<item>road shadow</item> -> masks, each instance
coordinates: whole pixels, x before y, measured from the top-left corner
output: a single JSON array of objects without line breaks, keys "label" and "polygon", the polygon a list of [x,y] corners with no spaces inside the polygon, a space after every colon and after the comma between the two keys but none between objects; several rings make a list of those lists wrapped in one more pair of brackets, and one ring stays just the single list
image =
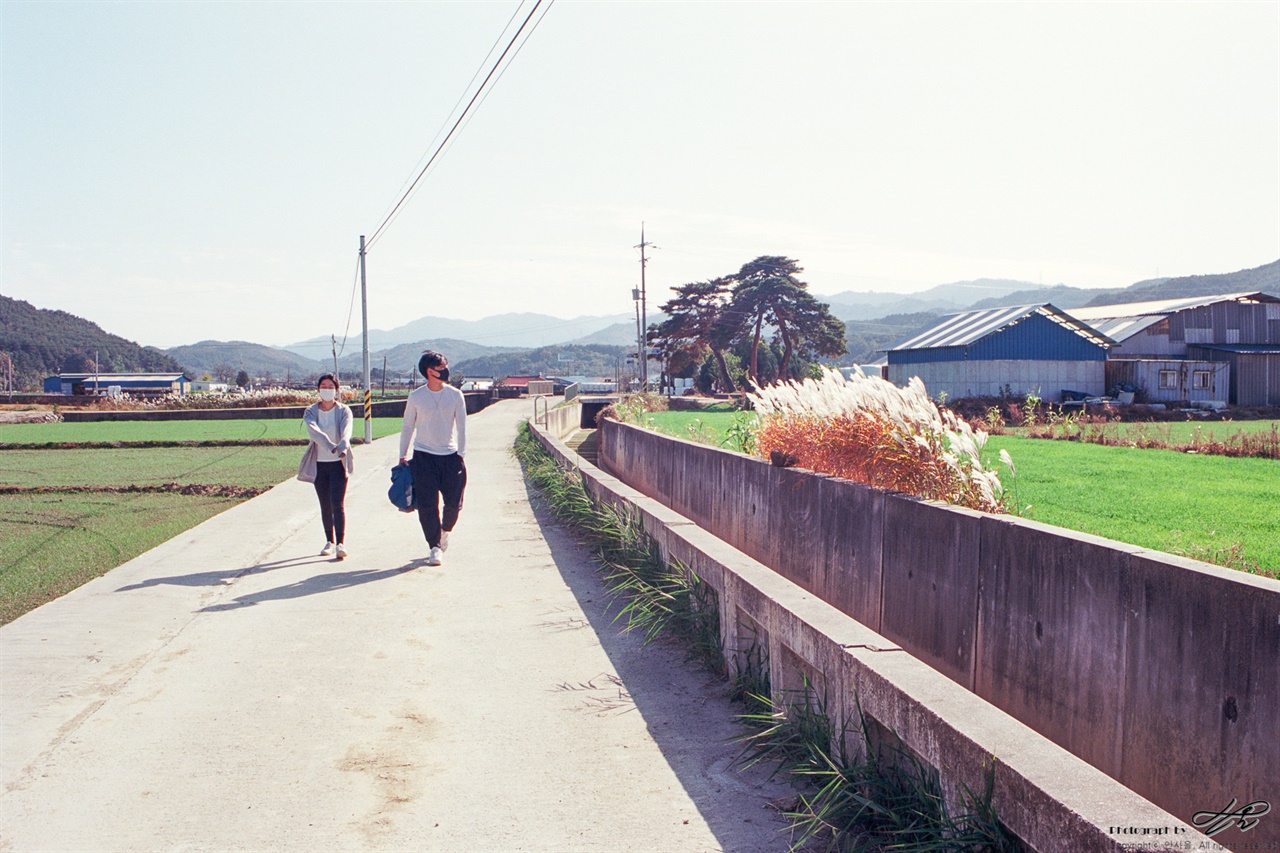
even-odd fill
[{"label": "road shadow", "polygon": [[224,586],[241,577],[249,575],[273,570],[323,562],[333,562],[332,558],[316,556],[290,558],[257,564],[246,567],[230,568],[173,576],[152,578],[118,588],[116,592],[130,591],[164,585],[187,586]]},{"label": "road shadow", "polygon": [[760,765],[744,769],[735,765],[743,747],[733,742],[748,732],[734,717],[747,709],[729,699],[729,681],[692,660],[687,647],[679,641],[659,639],[647,644],[641,632],[626,632],[616,617],[622,605],[605,587],[596,571],[597,563],[572,527],[558,520],[535,490],[525,483],[530,505],[560,575],[573,593],[587,621],[572,615],[547,620],[542,626],[547,631],[593,630],[616,672],[602,673],[583,681],[570,679],[554,689],[580,692],[584,705],[599,713],[640,712],[653,739],[724,851],[790,851],[790,828],[779,811],[793,802],[796,790],[773,776],[773,768]]},{"label": "road shadow", "polygon": [[196,612],[204,613],[232,611],[270,601],[285,600],[336,591],[391,578],[418,568],[420,561],[414,560],[398,567],[387,569],[365,569],[316,575],[306,579],[263,591],[238,596],[231,601],[205,607]]}]

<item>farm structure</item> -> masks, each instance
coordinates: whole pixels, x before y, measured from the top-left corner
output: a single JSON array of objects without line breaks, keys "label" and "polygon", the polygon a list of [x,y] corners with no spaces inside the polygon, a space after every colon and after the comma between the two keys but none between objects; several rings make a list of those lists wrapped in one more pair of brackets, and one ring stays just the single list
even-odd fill
[{"label": "farm structure", "polygon": [[184,394],[189,392],[191,383],[182,373],[64,373],[44,379],[44,393],[55,395],[102,395],[116,392],[139,396],[159,396],[172,393]]},{"label": "farm structure", "polygon": [[1065,391],[1100,397],[1106,390],[1105,361],[1115,341],[1049,303],[1036,305],[977,310],[945,316],[931,327],[887,349],[886,379],[903,386],[913,377],[920,376],[932,396],[963,397],[1036,394],[1047,401],[1062,401]]},{"label": "farm structure", "polygon": [[[1125,383],[1144,390],[1150,402],[1217,400],[1247,406],[1280,405],[1280,298],[1260,291],[1070,309],[1069,314],[1117,342],[1109,357],[1117,363],[1107,367],[1107,388]],[[1226,379],[1222,388],[1207,388],[1203,383],[1218,383]]]}]

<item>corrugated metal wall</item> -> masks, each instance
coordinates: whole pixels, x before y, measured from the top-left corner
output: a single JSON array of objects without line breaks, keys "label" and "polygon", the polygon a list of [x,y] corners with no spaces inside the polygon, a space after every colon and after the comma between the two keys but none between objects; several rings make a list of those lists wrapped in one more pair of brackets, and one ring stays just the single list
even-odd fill
[{"label": "corrugated metal wall", "polygon": [[1230,390],[1228,400],[1232,405],[1247,406],[1269,406],[1280,405],[1280,354],[1270,353],[1237,353],[1206,349],[1192,346],[1188,352],[1195,357],[1209,361],[1230,363]]},{"label": "corrugated metal wall", "polygon": [[1036,361],[1103,361],[1106,357],[1106,349],[1040,314],[1032,314],[1014,324],[966,346],[941,347],[893,351],[888,352],[888,363],[893,364],[914,364],[955,361],[1025,360]]},{"label": "corrugated metal wall", "polygon": [[[1143,389],[1146,401],[1158,403],[1228,401],[1231,393],[1231,366],[1228,362],[1207,360],[1201,361],[1145,359],[1141,360],[1109,360],[1106,364],[1106,388],[1113,389],[1120,384]],[[1207,384],[1201,388],[1195,387],[1197,372],[1209,375],[1201,377]],[[1162,373],[1174,380],[1173,387],[1162,387]]]}]

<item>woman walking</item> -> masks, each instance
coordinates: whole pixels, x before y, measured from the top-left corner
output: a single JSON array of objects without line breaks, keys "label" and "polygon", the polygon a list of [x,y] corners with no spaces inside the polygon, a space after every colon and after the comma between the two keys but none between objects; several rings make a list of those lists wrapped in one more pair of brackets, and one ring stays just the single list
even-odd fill
[{"label": "woman walking", "polygon": [[350,408],[338,400],[339,384],[333,374],[323,374],[317,383],[320,400],[304,411],[303,422],[311,440],[299,469],[298,479],[313,483],[319,500],[326,541],[320,556],[335,555],[337,560],[345,559],[347,552],[344,545],[345,519],[344,502],[348,479],[354,468],[351,440],[353,418]]}]

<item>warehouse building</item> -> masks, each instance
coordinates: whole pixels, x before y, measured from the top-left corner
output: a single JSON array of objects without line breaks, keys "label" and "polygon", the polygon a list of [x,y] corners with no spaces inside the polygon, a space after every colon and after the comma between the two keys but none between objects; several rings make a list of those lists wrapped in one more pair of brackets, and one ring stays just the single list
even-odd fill
[{"label": "warehouse building", "polygon": [[1069,314],[1117,342],[1108,365],[1107,388],[1126,385],[1140,390],[1149,402],[1219,401],[1242,406],[1280,405],[1280,298],[1260,291],[1070,309]]},{"label": "warehouse building", "polygon": [[190,383],[182,373],[63,373],[44,379],[44,393],[54,395],[69,395],[82,396],[127,394],[131,396],[160,396],[172,393],[184,394],[190,391]]},{"label": "warehouse building", "polygon": [[986,396],[1023,397],[1031,392],[1049,402],[1062,402],[1065,392],[1098,397],[1106,391],[1105,362],[1114,340],[1050,304],[969,311],[943,317],[936,324],[887,350],[886,379],[903,386],[914,376],[920,376],[931,396],[952,398]]}]

